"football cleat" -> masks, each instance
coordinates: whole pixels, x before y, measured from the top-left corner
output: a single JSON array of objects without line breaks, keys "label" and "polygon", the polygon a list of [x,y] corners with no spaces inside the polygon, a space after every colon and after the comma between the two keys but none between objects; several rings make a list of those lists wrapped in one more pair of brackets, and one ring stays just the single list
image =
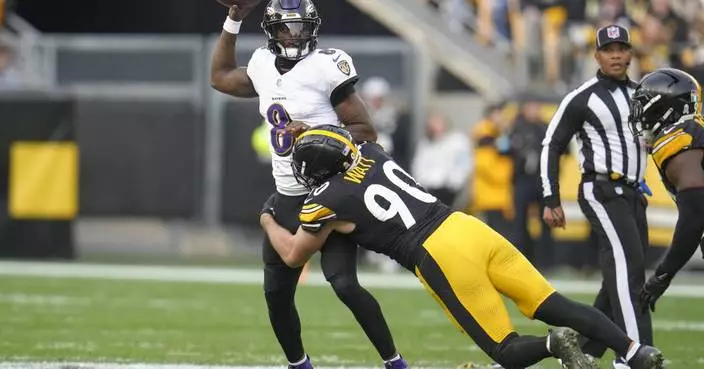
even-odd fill
[{"label": "football cleat", "polygon": [[563,367],[567,369],[598,369],[598,365],[587,357],[581,350],[579,343],[579,336],[577,332],[569,328],[560,327],[551,329],[548,338],[548,345],[549,351],[559,359]]},{"label": "football cleat", "polygon": [[314,368],[308,355],[306,355],[306,357],[305,361],[301,364],[297,365],[293,365],[289,364],[288,367],[288,369],[312,369]]},{"label": "football cleat", "polygon": [[402,358],[404,357],[400,355],[399,354],[398,359],[391,360],[384,363],[384,368],[387,369],[408,369],[408,363]]},{"label": "football cleat", "polygon": [[629,363],[631,369],[664,369],[664,357],[662,353],[656,348],[651,346],[645,345],[641,345],[641,346],[636,353]]},{"label": "football cleat", "polygon": [[404,360],[402,356],[399,356],[398,358],[384,363],[385,369],[407,369],[408,365],[406,361]]}]

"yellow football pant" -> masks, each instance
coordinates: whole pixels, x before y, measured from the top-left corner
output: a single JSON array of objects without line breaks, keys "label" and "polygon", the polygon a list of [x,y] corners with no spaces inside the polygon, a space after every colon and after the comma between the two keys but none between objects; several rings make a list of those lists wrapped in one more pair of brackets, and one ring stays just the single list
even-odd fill
[{"label": "yellow football pant", "polygon": [[455,212],[439,226],[423,244],[426,254],[416,267],[416,274],[426,288],[438,302],[451,320],[460,330],[466,333],[485,351],[504,340],[514,329],[501,295],[505,295],[515,302],[522,313],[527,317],[532,319],[536,310],[555,290],[522,254],[508,241],[480,220],[463,213]]}]

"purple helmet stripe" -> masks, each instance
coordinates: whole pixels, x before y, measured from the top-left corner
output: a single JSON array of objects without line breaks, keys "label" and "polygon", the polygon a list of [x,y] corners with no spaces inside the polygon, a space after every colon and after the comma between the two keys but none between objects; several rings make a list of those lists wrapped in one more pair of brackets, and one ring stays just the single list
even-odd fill
[{"label": "purple helmet stripe", "polygon": [[286,10],[290,10],[297,9],[299,8],[301,4],[301,0],[280,0],[280,2],[282,9]]}]

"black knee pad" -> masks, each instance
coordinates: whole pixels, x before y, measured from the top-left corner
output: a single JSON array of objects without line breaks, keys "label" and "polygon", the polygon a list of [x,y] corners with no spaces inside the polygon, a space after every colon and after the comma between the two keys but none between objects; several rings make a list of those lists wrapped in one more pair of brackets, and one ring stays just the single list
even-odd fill
[{"label": "black knee pad", "polygon": [[266,265],[264,269],[264,287],[265,297],[268,305],[280,303],[288,304],[292,304],[294,297],[297,284],[301,269],[299,268],[294,269],[286,267],[285,265]]},{"label": "black knee pad", "polygon": [[364,291],[355,275],[341,275],[339,276],[332,276],[328,281],[339,298],[343,300],[348,299],[346,298],[354,299],[359,292]]}]

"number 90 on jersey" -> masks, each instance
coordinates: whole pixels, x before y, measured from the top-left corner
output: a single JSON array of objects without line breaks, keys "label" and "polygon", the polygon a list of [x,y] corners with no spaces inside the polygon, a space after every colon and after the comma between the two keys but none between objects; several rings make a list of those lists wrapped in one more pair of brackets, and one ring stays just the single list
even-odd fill
[{"label": "number 90 on jersey", "polygon": [[288,156],[292,150],[295,140],[292,134],[286,131],[286,126],[293,121],[286,110],[281,104],[275,103],[268,108],[266,116],[268,123],[273,126],[270,131],[270,136],[271,144],[276,154],[280,156]]}]

